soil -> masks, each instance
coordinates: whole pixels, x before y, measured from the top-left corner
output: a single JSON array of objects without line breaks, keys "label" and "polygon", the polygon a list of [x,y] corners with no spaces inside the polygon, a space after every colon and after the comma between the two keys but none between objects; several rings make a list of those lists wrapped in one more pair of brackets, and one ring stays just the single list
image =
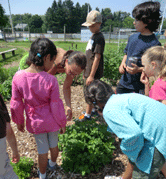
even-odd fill
[{"label": "soil", "polygon": [[[61,153],[60,151],[57,160],[57,168],[56,172],[52,173],[53,172],[48,171],[49,175],[49,178],[56,179],[103,179],[105,175],[110,175],[121,176],[123,173],[128,162],[128,160],[126,156],[122,153],[119,146],[120,144],[119,140],[115,135],[116,141],[115,145],[117,149],[114,154],[115,155],[114,159],[111,164],[105,166],[97,173],[92,173],[89,175],[83,177],[79,174],[69,173],[65,173],[63,169],[61,167],[62,162],[61,157]],[[32,134],[31,134],[26,131],[23,133],[19,132],[16,127],[16,124],[11,121],[11,125],[13,129],[16,136],[18,147],[19,152],[21,157],[24,156],[31,158],[32,158],[35,164],[34,164],[31,175],[30,179],[35,179],[39,178],[37,172],[38,168],[37,159],[38,161],[37,150],[35,140]],[[71,89],[72,108],[73,110],[73,118],[75,118],[79,117],[86,108],[86,105],[83,94],[83,88],[80,84],[76,86],[72,86]],[[62,91],[63,86],[59,84],[60,95],[64,103],[64,99]],[[9,65],[5,65],[6,68],[13,66],[19,66],[17,65],[19,64],[14,62]],[[10,104],[8,101],[6,104],[10,115],[11,115],[10,110]],[[7,153],[8,151],[10,158],[11,156],[11,150],[8,144],[7,149]],[[71,121],[66,124],[70,125],[74,124],[74,121]],[[160,174],[161,175],[157,178],[160,179],[165,178]],[[102,118],[100,122],[104,122]],[[50,153],[49,156],[50,158]]]}]

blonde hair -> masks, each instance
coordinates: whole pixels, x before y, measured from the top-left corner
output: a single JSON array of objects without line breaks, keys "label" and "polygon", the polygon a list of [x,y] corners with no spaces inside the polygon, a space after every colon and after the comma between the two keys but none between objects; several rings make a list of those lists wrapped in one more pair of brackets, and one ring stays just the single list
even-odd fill
[{"label": "blonde hair", "polygon": [[146,50],[144,54],[142,55],[145,56],[145,54],[147,58],[149,62],[150,62],[154,61],[158,63],[159,69],[159,78],[162,78],[166,77],[166,44],[163,46],[154,46]]}]

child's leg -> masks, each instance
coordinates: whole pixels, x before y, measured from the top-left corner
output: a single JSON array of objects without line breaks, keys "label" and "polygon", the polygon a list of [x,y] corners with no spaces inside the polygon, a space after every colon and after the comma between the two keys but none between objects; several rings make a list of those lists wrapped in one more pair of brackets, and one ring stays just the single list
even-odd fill
[{"label": "child's leg", "polygon": [[58,146],[57,146],[53,148],[50,148],[51,157],[51,161],[54,162],[56,162],[59,152]]},{"label": "child's leg", "polygon": [[50,147],[51,159],[52,165],[55,164],[57,158],[59,153],[58,144],[58,135],[59,131],[55,131],[57,132],[52,132],[48,133],[49,149]]},{"label": "child's leg", "polygon": [[39,168],[41,174],[45,174],[46,172],[47,165],[48,159],[48,153],[44,153],[46,154],[38,154],[38,158]]},{"label": "child's leg", "polygon": [[166,162],[162,168],[162,170],[161,170],[165,178],[166,176]]},{"label": "child's leg", "polygon": [[41,174],[45,174],[46,172],[48,157],[49,144],[48,141],[48,133],[43,133],[41,134],[34,134],[35,139],[36,141],[38,153],[38,154],[39,170]]},{"label": "child's leg", "polygon": [[132,178],[132,174],[134,166],[135,165],[133,165],[129,162],[127,166],[124,174],[123,175],[123,179],[131,179]]},{"label": "child's leg", "polygon": [[89,104],[87,104],[86,110],[86,114],[92,115],[91,114],[91,113],[93,106]]}]

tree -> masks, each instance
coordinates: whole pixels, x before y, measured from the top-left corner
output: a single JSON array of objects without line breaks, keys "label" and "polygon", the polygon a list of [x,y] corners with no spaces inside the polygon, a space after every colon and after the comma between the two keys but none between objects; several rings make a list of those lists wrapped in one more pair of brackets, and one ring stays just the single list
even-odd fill
[{"label": "tree", "polygon": [[30,32],[37,32],[41,33],[42,31],[41,26],[42,28],[43,21],[40,16],[36,14],[37,15],[33,15],[30,20],[29,22]]},{"label": "tree", "polygon": [[123,28],[129,28],[133,29],[134,28],[133,21],[134,23],[134,19],[131,17],[129,16],[125,18],[123,22]]},{"label": "tree", "polygon": [[166,29],[166,19],[164,19],[162,29]]},{"label": "tree", "polygon": [[8,17],[5,15],[5,11],[1,4],[0,5],[0,27],[1,31],[9,22],[9,21]]}]

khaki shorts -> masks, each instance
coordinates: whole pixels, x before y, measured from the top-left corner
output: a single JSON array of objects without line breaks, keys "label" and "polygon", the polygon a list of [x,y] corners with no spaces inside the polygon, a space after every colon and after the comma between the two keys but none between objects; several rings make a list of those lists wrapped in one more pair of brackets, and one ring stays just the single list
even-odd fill
[{"label": "khaki shorts", "polygon": [[158,175],[158,174],[161,170],[165,162],[165,158],[164,157],[157,149],[158,148],[155,148],[154,153],[152,164],[152,165],[151,169],[150,174],[148,174],[144,172],[139,169],[138,168],[135,164],[136,163],[134,163],[129,160],[129,161],[134,167],[132,178],[135,179],[156,179]]},{"label": "khaki shorts", "polygon": [[44,133],[38,134],[34,134],[35,140],[36,140],[37,148],[39,154],[43,154],[48,153],[50,147],[51,148],[55,148],[58,144],[58,135],[59,131],[54,132]]},{"label": "khaki shorts", "polygon": [[6,137],[5,137],[1,139],[0,140],[0,179],[18,179],[18,177],[13,170],[12,166],[10,164],[10,160],[6,151]]}]

